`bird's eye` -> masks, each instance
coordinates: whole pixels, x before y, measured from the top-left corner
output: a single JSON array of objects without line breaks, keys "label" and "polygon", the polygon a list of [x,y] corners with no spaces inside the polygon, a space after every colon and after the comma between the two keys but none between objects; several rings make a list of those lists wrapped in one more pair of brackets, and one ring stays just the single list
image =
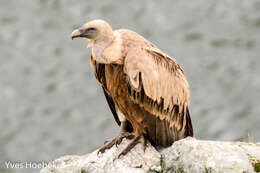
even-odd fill
[{"label": "bird's eye", "polygon": [[95,32],[97,30],[94,28],[88,28],[86,32]]}]

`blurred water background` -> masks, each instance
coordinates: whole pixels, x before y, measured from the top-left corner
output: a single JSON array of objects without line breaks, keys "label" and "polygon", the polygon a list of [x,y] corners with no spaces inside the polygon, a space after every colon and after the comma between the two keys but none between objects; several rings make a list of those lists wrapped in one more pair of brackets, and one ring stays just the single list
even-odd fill
[{"label": "blurred water background", "polygon": [[49,161],[64,155],[75,154],[85,154],[95,149],[103,144],[104,140],[111,138],[117,134],[118,128],[104,98],[103,94],[94,77],[93,71],[89,65],[90,50],[86,49],[87,42],[79,39],[72,42],[70,37],[71,31],[87,21],[98,18],[105,19],[115,28],[127,28],[136,31],[151,41],[170,56],[175,57],[186,73],[191,88],[191,102],[190,109],[196,137],[200,139],[237,141],[251,133],[256,141],[260,141],[260,76],[260,0],[224,0],[220,1],[208,0],[185,1],[181,0],[166,0],[162,1],[148,0],[117,1],[109,0],[104,1],[84,0],[73,1],[69,0],[0,0],[0,131],[0,173],[14,173],[19,172],[26,173],[37,172],[37,169],[6,169],[5,161],[13,161],[28,162]]}]

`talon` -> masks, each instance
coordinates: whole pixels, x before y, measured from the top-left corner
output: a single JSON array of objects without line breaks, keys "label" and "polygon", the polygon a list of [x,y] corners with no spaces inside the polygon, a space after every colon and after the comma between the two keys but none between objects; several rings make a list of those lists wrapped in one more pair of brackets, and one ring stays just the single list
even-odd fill
[{"label": "talon", "polygon": [[118,156],[119,159],[122,155],[125,155],[133,148],[139,143],[142,143],[143,149],[145,153],[145,150],[147,146],[146,143],[147,145],[147,139],[143,136],[145,135],[141,135],[134,137],[134,138],[128,145]]},{"label": "talon", "polygon": [[104,143],[104,145],[108,143],[109,141],[110,140],[105,140]]},{"label": "talon", "polygon": [[98,152],[97,154],[103,154],[105,151],[104,147],[103,149],[102,147]]},{"label": "talon", "polygon": [[105,151],[105,150],[109,149],[114,145],[116,145],[117,148],[119,144],[120,145],[124,137],[125,138],[130,139],[134,137],[134,135],[128,132],[121,132],[121,133],[109,142],[108,142],[100,149],[99,149],[98,153],[104,153]]},{"label": "talon", "polygon": [[116,141],[116,147],[118,147],[118,144],[119,146],[122,141],[122,139],[120,139]]},{"label": "talon", "polygon": [[120,159],[120,157],[124,155],[123,153],[120,153],[117,158]]}]

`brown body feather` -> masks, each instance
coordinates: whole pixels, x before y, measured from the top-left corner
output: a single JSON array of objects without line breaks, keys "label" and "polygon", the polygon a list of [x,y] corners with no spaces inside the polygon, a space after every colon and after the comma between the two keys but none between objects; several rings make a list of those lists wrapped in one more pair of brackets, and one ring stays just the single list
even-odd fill
[{"label": "brown body feather", "polygon": [[96,77],[99,83],[102,87],[110,108],[118,125],[120,125],[117,110],[123,113],[128,123],[127,131],[133,131],[136,136],[143,134],[150,140],[153,145],[166,147],[170,145],[175,141],[189,136],[193,136],[193,129],[188,107],[189,103],[189,87],[182,69],[175,61],[161,51],[151,43],[136,33],[128,30],[118,30],[114,32],[120,35],[120,39],[115,40],[110,47],[106,48],[103,54],[105,60],[114,59],[109,63],[103,64],[99,63],[91,56],[91,64],[94,68]]},{"label": "brown body feather", "polygon": [[[162,97],[159,102],[155,101],[146,95],[142,83],[141,73],[139,73],[139,82],[141,86],[137,89],[133,88],[130,83],[129,76],[125,73],[123,65],[113,64],[100,64],[93,60],[91,56],[91,61],[94,66],[95,71],[95,75],[97,79],[103,88],[107,100],[110,108],[118,125],[121,125],[116,111],[115,106],[116,105],[120,111],[124,114],[128,122],[128,131],[134,131],[135,135],[144,134],[148,138],[153,145],[157,146],[161,146],[165,147],[170,145],[174,142],[187,136],[193,136],[192,123],[189,114],[188,107],[181,107],[182,110],[180,110],[180,106],[176,103],[171,110],[169,108],[165,109],[164,106],[164,100]],[[158,113],[167,116],[171,117],[170,121],[166,118],[161,119]],[[174,68],[179,68],[179,66],[171,68],[169,64],[168,66],[170,71],[174,72]],[[180,127],[182,128],[175,128]]]}]

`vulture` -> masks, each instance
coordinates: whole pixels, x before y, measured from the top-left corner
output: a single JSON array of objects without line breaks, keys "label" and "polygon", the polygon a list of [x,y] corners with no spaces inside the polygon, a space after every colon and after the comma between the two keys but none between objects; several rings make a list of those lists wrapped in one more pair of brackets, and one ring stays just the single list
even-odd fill
[{"label": "vulture", "polygon": [[168,147],[176,141],[184,138],[188,136],[193,136],[193,130],[192,123],[189,111],[189,86],[183,70],[174,59],[169,56],[143,37],[135,32],[127,29],[112,30],[111,26],[105,20],[94,20],[85,24],[81,27],[73,31],[71,35],[72,39],[77,38],[84,38],[89,41],[88,46],[92,48],[90,59],[90,65],[93,67],[95,76],[103,90],[104,94],[115,120],[120,127],[120,133],[113,139],[100,148],[98,153],[102,153],[114,145],[119,145],[124,138],[131,140],[127,146],[119,155],[126,155],[135,145],[139,143],[143,144],[144,151],[148,140],[154,147]]}]

